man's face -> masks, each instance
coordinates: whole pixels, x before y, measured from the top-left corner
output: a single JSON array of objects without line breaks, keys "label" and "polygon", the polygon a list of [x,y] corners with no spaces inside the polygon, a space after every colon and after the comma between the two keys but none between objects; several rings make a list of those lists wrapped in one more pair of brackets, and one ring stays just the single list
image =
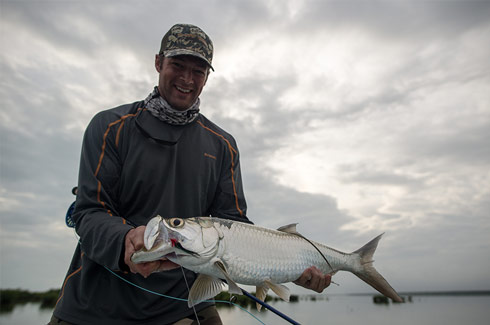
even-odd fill
[{"label": "man's face", "polygon": [[200,94],[207,80],[209,68],[205,62],[197,57],[186,55],[178,56],[167,58],[162,58],[164,64],[160,65],[160,57],[157,55],[155,61],[155,66],[159,74],[159,83],[158,87],[160,94],[174,109],[181,110],[186,110],[193,104]]}]

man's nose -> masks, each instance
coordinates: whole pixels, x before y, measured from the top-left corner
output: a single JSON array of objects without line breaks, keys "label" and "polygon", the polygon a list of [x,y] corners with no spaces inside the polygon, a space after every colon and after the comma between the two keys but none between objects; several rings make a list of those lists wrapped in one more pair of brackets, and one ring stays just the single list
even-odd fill
[{"label": "man's nose", "polygon": [[187,68],[186,70],[185,68],[183,72],[182,70],[182,73],[180,77],[183,81],[187,83],[191,83],[193,82],[193,78],[192,69]]}]

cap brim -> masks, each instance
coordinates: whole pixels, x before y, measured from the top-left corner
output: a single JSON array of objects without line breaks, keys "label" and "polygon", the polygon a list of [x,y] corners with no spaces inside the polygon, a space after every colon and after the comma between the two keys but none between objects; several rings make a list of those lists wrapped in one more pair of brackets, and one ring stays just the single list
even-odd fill
[{"label": "cap brim", "polygon": [[191,50],[185,49],[173,49],[171,50],[163,51],[163,55],[166,57],[172,57],[182,55],[189,55],[200,58],[201,59],[214,71],[214,69],[210,62],[202,55],[201,54]]}]

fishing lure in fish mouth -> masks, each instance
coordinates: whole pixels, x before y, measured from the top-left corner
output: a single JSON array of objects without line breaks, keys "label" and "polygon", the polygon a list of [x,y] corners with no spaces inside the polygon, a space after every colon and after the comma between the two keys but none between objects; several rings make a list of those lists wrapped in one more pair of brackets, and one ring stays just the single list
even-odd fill
[{"label": "fishing lure in fish mouth", "polygon": [[296,281],[308,267],[315,266],[325,274],[333,274],[341,270],[351,272],[380,292],[398,302],[402,301],[398,294],[373,266],[373,256],[382,234],[352,253],[345,253],[316,242],[307,239],[296,231],[296,225],[291,225],[274,230],[236,221],[206,217],[165,219],[158,216],[149,221],[145,233],[145,248],[133,254],[131,258],[134,263],[148,262],[166,257],[173,262],[199,274],[190,291],[188,304],[190,307],[215,296],[223,289],[224,281],[228,284],[229,292],[235,294],[243,294],[237,284],[256,285],[256,297],[263,301],[269,289],[273,290],[282,300],[289,301],[289,289],[281,283]]}]

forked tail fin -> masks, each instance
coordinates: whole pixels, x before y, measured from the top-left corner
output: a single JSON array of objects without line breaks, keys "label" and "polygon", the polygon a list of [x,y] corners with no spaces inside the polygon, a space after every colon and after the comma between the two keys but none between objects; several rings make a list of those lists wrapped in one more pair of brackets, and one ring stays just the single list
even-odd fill
[{"label": "forked tail fin", "polygon": [[359,249],[351,254],[358,254],[360,258],[361,271],[357,272],[353,272],[354,274],[367,283],[384,295],[390,298],[394,301],[399,302],[403,302],[403,300],[391,286],[383,276],[374,268],[373,263],[373,256],[376,249],[379,241],[383,234],[381,234]]}]

